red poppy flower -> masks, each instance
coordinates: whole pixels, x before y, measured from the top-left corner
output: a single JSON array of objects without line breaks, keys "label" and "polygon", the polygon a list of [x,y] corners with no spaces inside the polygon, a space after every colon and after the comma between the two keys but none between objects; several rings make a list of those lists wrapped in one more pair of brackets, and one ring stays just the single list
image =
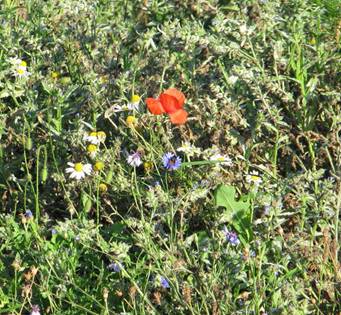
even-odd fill
[{"label": "red poppy flower", "polygon": [[170,117],[172,124],[183,124],[187,121],[188,113],[182,109],[185,101],[185,97],[182,92],[174,88],[170,88],[161,93],[158,99],[150,98],[146,98],[146,103],[149,110],[152,114],[159,115],[163,113],[167,113]]},{"label": "red poppy flower", "polygon": [[189,114],[185,111],[186,110],[180,109],[175,112],[171,114],[169,114],[171,122],[174,124],[182,124],[186,123],[188,115]]},{"label": "red poppy flower", "polygon": [[165,111],[161,103],[158,99],[151,98],[147,98],[146,101],[147,106],[150,112],[155,115],[161,115],[159,114],[165,113]]},{"label": "red poppy flower", "polygon": [[180,91],[174,88],[170,88],[165,91],[164,90],[164,94],[166,94],[175,97],[179,103],[179,106],[182,108],[185,102],[185,95]]}]

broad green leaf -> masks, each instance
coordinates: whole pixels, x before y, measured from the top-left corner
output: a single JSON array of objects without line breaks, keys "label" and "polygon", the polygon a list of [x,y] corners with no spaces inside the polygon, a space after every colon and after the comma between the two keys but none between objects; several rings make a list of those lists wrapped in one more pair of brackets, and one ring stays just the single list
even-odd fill
[{"label": "broad green leaf", "polygon": [[239,200],[236,200],[236,191],[233,186],[225,185],[220,185],[216,190],[214,195],[215,199],[215,205],[224,207],[226,210],[222,214],[220,219],[220,223],[230,222],[238,232],[242,238],[248,239],[252,238],[251,221],[250,203],[248,195],[241,196]]},{"label": "broad green leaf", "polygon": [[247,211],[250,207],[250,203],[246,196],[242,197],[237,202],[236,197],[236,191],[234,187],[232,186],[224,185],[220,185],[215,192],[215,202],[216,206],[222,206],[224,207],[233,214],[235,214],[240,211],[243,210]]}]

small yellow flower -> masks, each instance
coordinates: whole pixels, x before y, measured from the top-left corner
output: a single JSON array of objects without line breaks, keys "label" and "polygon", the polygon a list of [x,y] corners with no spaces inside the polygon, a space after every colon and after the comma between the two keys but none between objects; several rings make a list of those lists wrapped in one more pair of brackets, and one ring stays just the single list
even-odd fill
[{"label": "small yellow flower", "polygon": [[104,76],[106,75],[100,77],[100,82],[103,84],[105,84],[109,82],[109,80],[108,76]]},{"label": "small yellow flower", "polygon": [[137,121],[137,119],[133,116],[129,115],[126,119],[126,124],[130,127],[134,127],[136,125]]},{"label": "small yellow flower", "polygon": [[131,103],[138,103],[140,100],[140,96],[135,94],[133,95],[132,95],[131,99]]},{"label": "small yellow flower", "polygon": [[309,42],[311,45],[315,45],[316,44],[316,40],[313,36]]},{"label": "small yellow flower", "polygon": [[55,71],[51,72],[51,78],[53,79],[57,79],[59,77],[59,73]]},{"label": "small yellow flower", "polygon": [[89,144],[87,147],[87,152],[90,153],[95,153],[97,150],[97,146],[93,144]]},{"label": "small yellow flower", "polygon": [[147,173],[151,171],[153,169],[153,165],[152,162],[144,162],[143,164],[145,172],[147,172]]},{"label": "small yellow flower", "polygon": [[104,167],[104,163],[100,161],[99,161],[95,163],[94,168],[95,171],[101,171]]},{"label": "small yellow flower", "polygon": [[104,141],[106,138],[106,133],[103,131],[98,131],[97,134],[97,138],[98,138],[100,142],[104,142]]},{"label": "small yellow flower", "polygon": [[104,183],[100,183],[98,187],[99,187],[99,190],[103,193],[107,191],[108,190],[108,186]]}]

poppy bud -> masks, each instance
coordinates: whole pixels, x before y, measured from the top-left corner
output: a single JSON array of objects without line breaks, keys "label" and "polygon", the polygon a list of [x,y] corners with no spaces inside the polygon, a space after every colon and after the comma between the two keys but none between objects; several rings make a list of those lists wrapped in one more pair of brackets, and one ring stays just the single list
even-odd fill
[{"label": "poppy bud", "polygon": [[31,150],[33,145],[32,144],[32,140],[30,136],[26,138],[26,141],[25,146],[27,150]]},{"label": "poppy bud", "polygon": [[47,180],[48,172],[47,168],[45,167],[44,166],[41,170],[41,175],[40,173],[41,180],[43,183]]}]

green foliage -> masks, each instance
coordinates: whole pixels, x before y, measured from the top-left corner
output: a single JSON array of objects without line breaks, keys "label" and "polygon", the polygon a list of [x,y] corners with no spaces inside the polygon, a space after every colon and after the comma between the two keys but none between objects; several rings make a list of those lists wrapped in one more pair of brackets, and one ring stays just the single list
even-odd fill
[{"label": "green foliage", "polygon": [[[175,314],[337,314],[340,310],[339,270],[340,216],[340,64],[340,3],[334,0],[239,1],[203,0],[194,1],[60,0],[5,0],[0,6],[0,314],[29,314],[37,304],[43,314]],[[156,97],[168,87],[176,87],[185,94],[189,118],[185,125],[177,126],[171,124],[167,115],[152,116],[146,107],[146,97]],[[174,171],[164,170],[161,157],[167,152],[176,153],[182,160],[182,167]],[[65,170],[77,163],[92,166],[91,172],[77,181]],[[99,142],[94,152],[89,152],[89,132],[105,131],[106,137]],[[127,156],[137,151],[143,163],[135,167],[128,163]],[[131,98],[135,94],[142,96],[137,109],[132,109]]]},{"label": "green foliage", "polygon": [[230,222],[239,233],[245,243],[251,240],[252,236],[251,232],[252,221],[250,205],[250,200],[249,196],[245,195],[240,197],[240,198],[237,202],[236,197],[236,192],[235,187],[221,184],[215,191],[214,198],[215,196],[215,205],[223,207],[226,209],[222,214],[220,222]]}]

